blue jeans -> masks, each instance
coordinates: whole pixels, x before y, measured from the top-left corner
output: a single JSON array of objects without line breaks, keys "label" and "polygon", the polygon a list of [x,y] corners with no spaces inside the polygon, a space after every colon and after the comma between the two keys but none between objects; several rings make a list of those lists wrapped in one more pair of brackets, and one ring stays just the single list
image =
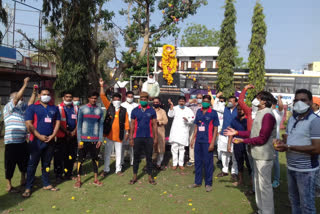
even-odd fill
[{"label": "blue jeans", "polygon": [[42,176],[42,178],[43,186],[46,187],[50,185],[49,176],[49,172],[47,172],[46,167],[50,167],[50,163],[53,155],[54,147],[52,142],[48,143],[41,142],[41,141],[37,139],[29,143],[30,156],[29,158],[27,170],[27,178],[26,189],[31,189],[33,185],[35,175],[38,164],[41,158]]},{"label": "blue jeans", "polygon": [[291,203],[292,213],[293,214],[316,214],[315,201],[315,189],[316,171],[306,172],[301,172],[293,171],[288,169],[287,175],[288,177],[288,184],[289,198]]},{"label": "blue jeans", "polygon": [[273,180],[275,180],[279,182],[280,182],[280,171],[279,156],[278,151],[276,151],[275,154],[274,166],[272,167],[274,167],[273,170],[274,175],[273,176]]},{"label": "blue jeans", "polygon": [[194,149],[195,157],[195,184],[200,185],[202,184],[202,171],[204,167],[205,175],[205,185],[213,186],[212,185],[212,180],[214,168],[213,159],[213,152],[209,152],[208,149],[210,144],[208,143],[202,143],[196,142],[195,145]]}]

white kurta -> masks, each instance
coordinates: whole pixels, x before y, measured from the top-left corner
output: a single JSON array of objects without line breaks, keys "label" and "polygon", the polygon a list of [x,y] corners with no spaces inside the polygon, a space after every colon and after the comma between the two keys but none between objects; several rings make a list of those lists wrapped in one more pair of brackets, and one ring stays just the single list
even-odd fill
[{"label": "white kurta", "polygon": [[[178,143],[182,145],[187,146],[189,145],[189,131],[192,124],[195,119],[195,116],[193,112],[190,108],[186,107],[182,109],[178,106],[174,106],[172,111],[169,109],[168,113],[168,117],[174,118],[172,124],[169,138],[169,142],[172,143]],[[184,117],[188,120],[187,122],[182,118]]]}]

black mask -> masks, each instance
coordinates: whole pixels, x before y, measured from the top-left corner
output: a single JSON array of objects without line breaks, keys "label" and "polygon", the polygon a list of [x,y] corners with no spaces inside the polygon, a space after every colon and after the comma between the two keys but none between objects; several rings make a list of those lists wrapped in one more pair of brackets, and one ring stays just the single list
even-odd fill
[{"label": "black mask", "polygon": [[158,108],[160,107],[160,104],[153,104],[153,107]]}]

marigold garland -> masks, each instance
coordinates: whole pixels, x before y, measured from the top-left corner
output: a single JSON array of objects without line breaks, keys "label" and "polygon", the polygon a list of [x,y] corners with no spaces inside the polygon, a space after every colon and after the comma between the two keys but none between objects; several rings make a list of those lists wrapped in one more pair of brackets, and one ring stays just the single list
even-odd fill
[{"label": "marigold garland", "polygon": [[177,63],[175,47],[171,45],[164,45],[163,47],[162,60],[163,74],[163,78],[167,80],[168,85],[171,85],[173,81],[172,73],[173,75],[176,71],[177,69]]}]

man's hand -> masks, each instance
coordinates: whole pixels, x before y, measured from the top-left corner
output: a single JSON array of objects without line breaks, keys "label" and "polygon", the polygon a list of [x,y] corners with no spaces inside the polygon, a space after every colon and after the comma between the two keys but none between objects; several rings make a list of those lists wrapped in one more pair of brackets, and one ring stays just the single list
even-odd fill
[{"label": "man's hand", "polygon": [[280,152],[284,152],[288,150],[288,145],[284,143],[285,142],[278,140],[280,139],[274,139],[273,141],[273,145],[275,150]]},{"label": "man's hand", "polygon": [[211,143],[208,149],[208,152],[213,152],[214,150],[214,143]]},{"label": "man's hand", "polygon": [[233,138],[232,142],[235,144],[238,144],[243,143],[243,139],[239,138]]},{"label": "man's hand", "polygon": [[255,88],[254,85],[250,84],[246,85],[245,88],[246,90]]},{"label": "man's hand", "polygon": [[124,141],[128,141],[129,137],[129,134],[126,134],[124,140]]},{"label": "man's hand", "polygon": [[223,133],[224,135],[229,136],[234,136],[238,134],[238,133],[235,129],[228,127]]},{"label": "man's hand", "polygon": [[98,141],[96,145],[97,150],[99,147],[100,149],[100,147],[102,143],[101,141]]},{"label": "man's hand", "polygon": [[133,147],[134,145],[134,141],[135,140],[131,139],[129,141],[130,146]]},{"label": "man's hand", "polygon": [[47,143],[48,143],[54,139],[55,135],[52,135],[48,136],[48,137],[46,141],[43,141]]},{"label": "man's hand", "polygon": [[173,107],[173,104],[170,98],[168,100],[169,105],[172,107]]},{"label": "man's hand", "polygon": [[228,143],[227,150],[230,154],[231,152],[231,145],[229,144]]},{"label": "man's hand", "polygon": [[36,137],[41,141],[46,142],[48,140],[48,136],[43,135],[40,135]]},{"label": "man's hand", "polygon": [[102,78],[100,78],[99,81],[100,87],[103,87],[104,86],[104,82]]},{"label": "man's hand", "polygon": [[71,137],[77,136],[76,135],[76,129],[74,130],[70,133]]},{"label": "man's hand", "polygon": [[30,77],[26,77],[24,80],[24,85],[26,86],[30,80]]},{"label": "man's hand", "polygon": [[223,92],[217,92],[219,93],[215,96],[218,98],[223,95]]}]

